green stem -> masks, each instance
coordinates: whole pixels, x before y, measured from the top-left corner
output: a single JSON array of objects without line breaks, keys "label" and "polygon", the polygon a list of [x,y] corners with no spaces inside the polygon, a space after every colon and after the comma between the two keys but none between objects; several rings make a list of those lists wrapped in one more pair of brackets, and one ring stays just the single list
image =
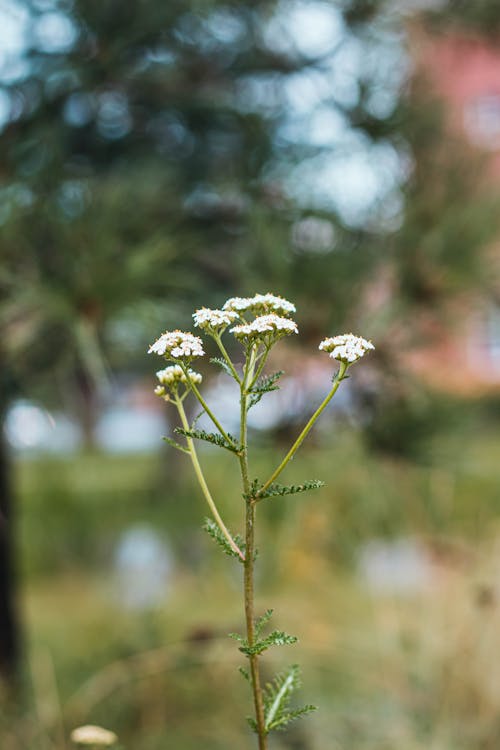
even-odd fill
[{"label": "green stem", "polygon": [[[221,531],[231,548],[244,563],[245,561],[245,556],[238,546],[237,546],[225,525],[218,511],[207,484],[200,465],[192,438],[186,436],[187,445],[194,470],[202,491],[213,515]],[[183,405],[180,397],[176,395],[175,401],[180,417],[182,425],[185,430],[189,430],[189,425]]]},{"label": "green stem", "polygon": [[267,359],[271,347],[266,347],[266,350],[264,351],[260,362],[253,378],[250,384],[247,389],[247,391],[250,391],[256,383],[258,379],[261,374]]},{"label": "green stem", "polygon": [[[244,494],[246,498],[245,533],[244,590],[244,601],[247,642],[250,648],[255,644],[254,587],[255,533],[256,499],[249,496],[250,490],[247,438],[247,399],[248,395],[245,386],[247,380],[252,377],[256,351],[253,347],[251,352],[247,357],[241,388],[240,401],[240,442],[242,450],[239,456],[240,468]],[[249,656],[250,672],[259,750],[267,750],[267,739],[258,655],[254,654]]]},{"label": "green stem", "polygon": [[181,367],[186,377],[188,383],[204,410],[227,442],[234,447],[237,448],[235,441],[231,439],[206,403],[194,382],[190,377],[188,367],[182,362],[180,362]]},{"label": "green stem", "polygon": [[333,387],[311,417],[282,461],[278,467],[260,489],[258,495],[266,491],[269,487],[277,478],[285,468],[296,452],[312,428],[314,424],[335,394],[341,382],[344,378],[348,365],[341,361],[340,367],[333,383]]},{"label": "green stem", "polygon": [[221,340],[221,336],[222,335],[218,334],[213,336],[214,338],[223,356],[223,357],[231,371],[235,380],[241,385],[241,380],[236,370],[232,361],[229,356],[225,347]]}]

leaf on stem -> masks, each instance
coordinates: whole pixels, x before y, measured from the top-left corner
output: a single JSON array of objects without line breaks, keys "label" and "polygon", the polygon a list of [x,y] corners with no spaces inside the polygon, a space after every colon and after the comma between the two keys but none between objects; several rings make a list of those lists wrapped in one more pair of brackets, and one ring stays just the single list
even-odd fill
[{"label": "leaf on stem", "polygon": [[278,371],[274,373],[259,379],[256,384],[252,387],[248,404],[248,409],[257,404],[265,393],[277,390],[280,388],[276,383],[279,378],[284,374],[284,371]]},{"label": "leaf on stem", "polygon": [[165,436],[161,439],[171,446],[185,453],[189,454],[189,449],[184,446],[181,445],[174,440],[168,437]]},{"label": "leaf on stem", "polygon": [[292,645],[298,641],[297,636],[292,636],[282,631],[275,630],[264,638],[255,641],[251,646],[248,644],[248,640],[236,634],[230,634],[230,636],[236,639],[242,644],[239,649],[243,653],[247,656],[259,655],[261,654],[272,646]]},{"label": "leaf on stem", "polygon": [[[216,543],[228,556],[236,558],[238,561],[243,562],[238,554],[231,546],[219,527],[216,522],[211,519],[206,518],[203,525],[203,529],[209,534]],[[243,538],[238,534],[231,534],[233,540],[238,548],[244,553],[245,547]],[[233,637],[234,633],[230,635]]]},{"label": "leaf on stem", "polygon": [[[303,483],[298,485],[281,485],[277,483],[271,484],[267,489],[261,492],[258,488],[253,496],[259,500],[269,497],[281,496],[297,494],[306,491],[318,489],[326,485],[322,480],[307,480]],[[252,490],[254,489],[252,485]]]},{"label": "leaf on stem", "polygon": [[235,453],[239,452],[240,448],[236,440],[233,436],[229,435],[229,438],[234,442],[228,442],[223,436],[218,433],[207,433],[206,431],[198,429],[191,429],[187,430],[181,427],[176,427],[174,430],[175,433],[194,439],[202,440]]},{"label": "leaf on stem", "polygon": [[273,609],[267,609],[265,613],[261,616],[256,619],[255,624],[255,632],[258,638],[261,633],[263,628],[270,620],[273,613]]},{"label": "leaf on stem", "polygon": [[298,665],[292,665],[288,670],[277,674],[273,681],[267,684],[263,692],[263,696],[265,716],[265,729],[267,734],[273,730],[282,730],[292,721],[312,711],[316,710],[316,706],[308,705],[298,709],[290,709],[290,699],[294,691],[300,687],[300,671]]},{"label": "leaf on stem", "polygon": [[211,363],[215,364],[221,368],[224,372],[232,378],[234,379],[234,375],[230,368],[228,364],[223,358],[214,357],[210,359]]}]

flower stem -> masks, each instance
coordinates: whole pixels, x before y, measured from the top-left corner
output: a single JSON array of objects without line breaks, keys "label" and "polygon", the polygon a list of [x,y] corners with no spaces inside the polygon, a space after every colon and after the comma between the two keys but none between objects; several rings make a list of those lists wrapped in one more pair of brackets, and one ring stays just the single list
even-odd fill
[{"label": "flower stem", "polygon": [[[233,551],[237,554],[241,561],[245,562],[245,556],[233,539],[222,519],[211,495],[200,465],[192,438],[186,436],[187,445],[194,470],[204,496],[217,523],[222,533]],[[189,425],[183,405],[179,396],[177,395],[175,401],[180,417],[182,425],[185,430],[189,430]]]},{"label": "flower stem", "polygon": [[[249,496],[250,490],[247,439],[247,401],[248,395],[245,384],[252,378],[255,359],[255,349],[247,355],[247,362],[245,368],[245,374],[241,385],[240,406],[240,442],[242,450],[239,456],[240,468],[244,494],[246,498],[245,531],[244,593],[244,601],[247,641],[249,648],[255,644],[254,587],[255,538],[256,500]],[[249,655],[250,673],[254,705],[259,750],[267,750],[267,737],[258,657],[257,653]]]},{"label": "flower stem", "polygon": [[348,365],[341,361],[340,367],[334,380],[332,388],[313,414],[278,467],[260,489],[257,498],[259,501],[259,495],[266,491],[269,487],[277,478],[285,468],[296,452],[312,428],[314,424],[335,394],[341,382],[344,378]]},{"label": "flower stem", "polygon": [[222,342],[220,334],[213,336],[216,342],[235,380],[241,385],[241,380],[237,372],[231,359],[230,358],[224,345]]},{"label": "flower stem", "polygon": [[221,434],[230,445],[236,448],[237,447],[234,441],[229,436],[211,410],[208,406],[191,377],[190,378],[188,367],[182,362],[180,363],[189,385],[196,397],[207,414]]}]

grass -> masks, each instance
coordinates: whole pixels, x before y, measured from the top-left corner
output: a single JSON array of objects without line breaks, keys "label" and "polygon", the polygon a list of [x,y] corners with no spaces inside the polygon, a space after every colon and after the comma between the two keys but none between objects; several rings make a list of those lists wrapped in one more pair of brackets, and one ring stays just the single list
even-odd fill
[{"label": "grass", "polygon": [[[299,645],[280,649],[273,658],[276,669],[295,661],[302,665],[304,676],[303,701],[316,703],[321,710],[273,745],[298,750],[496,750],[500,728],[500,678],[494,654],[500,653],[500,610],[496,578],[499,562],[497,440],[484,437],[461,458],[451,441],[439,455],[439,466],[419,466],[367,456],[355,434],[335,443],[333,451],[308,451],[290,467],[286,482],[323,477],[329,486],[306,497],[271,500],[261,514],[259,608],[275,607],[275,625],[299,636]],[[158,456],[108,457],[89,455],[73,460],[28,460],[17,465],[21,504],[19,522],[27,644],[27,707],[4,715],[0,728],[1,750],[63,750],[71,728],[80,723],[100,723],[119,733],[125,748],[139,750],[253,747],[242,718],[250,703],[245,684],[236,671],[242,659],[226,634],[241,627],[238,564],[223,557],[199,529],[205,508],[178,456],[166,466]],[[117,597],[112,555],[122,532],[135,523],[149,523],[171,544],[175,554],[175,576],[163,606],[142,613],[124,608]],[[429,552],[432,580],[426,588],[398,596],[370,591],[354,572],[357,549],[366,540],[383,537],[418,537]],[[210,481],[232,528],[239,529],[239,501],[223,490],[231,471],[231,456],[224,455],[209,468]],[[265,477],[270,469],[269,452],[262,450],[255,463],[257,476]]]}]

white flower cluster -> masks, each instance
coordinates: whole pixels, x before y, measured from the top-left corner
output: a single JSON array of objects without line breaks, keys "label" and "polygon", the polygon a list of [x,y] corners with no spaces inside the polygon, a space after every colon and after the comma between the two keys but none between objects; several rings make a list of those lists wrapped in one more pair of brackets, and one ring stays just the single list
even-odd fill
[{"label": "white flower cluster", "polygon": [[268,333],[281,336],[299,332],[296,323],[290,319],[281,317],[275,314],[267,314],[256,318],[250,323],[237,326],[230,330],[238,339],[251,339],[264,338]]},{"label": "white flower cluster", "polygon": [[324,339],[319,345],[319,349],[328,353],[330,357],[346,364],[351,364],[359,360],[369,350],[374,350],[375,348],[371,341],[361,338],[350,333]]},{"label": "white flower cluster", "polygon": [[90,745],[94,747],[108,747],[116,743],[118,738],[116,734],[99,726],[93,725],[85,725],[72,730],[71,737],[72,742],[78,745]]},{"label": "white flower cluster", "polygon": [[[174,390],[179,383],[186,384],[188,381],[184,372],[180,365],[173,365],[157,372],[156,375],[159,381],[160,385],[155,388],[155,394],[159,396],[164,396],[166,393],[166,389]],[[196,384],[202,383],[202,375],[189,368],[188,369],[190,380]]]},{"label": "white flower cluster", "polygon": [[197,310],[193,315],[194,325],[209,333],[215,332],[217,333],[221,332],[229,325],[239,318],[238,312],[231,310],[215,310],[204,307]]},{"label": "white flower cluster", "polygon": [[245,298],[239,297],[234,297],[227,300],[223,306],[223,311],[228,311],[245,312],[249,311],[256,314],[277,313],[283,315],[288,315],[296,312],[296,305],[281,297],[268,293],[266,294],[256,294],[252,297]]},{"label": "white flower cluster", "polygon": [[172,359],[190,359],[194,357],[200,357],[204,355],[203,344],[201,339],[193,334],[176,330],[172,332],[166,332],[156,341],[149,348],[148,353],[156,353],[160,355],[164,355]]}]

